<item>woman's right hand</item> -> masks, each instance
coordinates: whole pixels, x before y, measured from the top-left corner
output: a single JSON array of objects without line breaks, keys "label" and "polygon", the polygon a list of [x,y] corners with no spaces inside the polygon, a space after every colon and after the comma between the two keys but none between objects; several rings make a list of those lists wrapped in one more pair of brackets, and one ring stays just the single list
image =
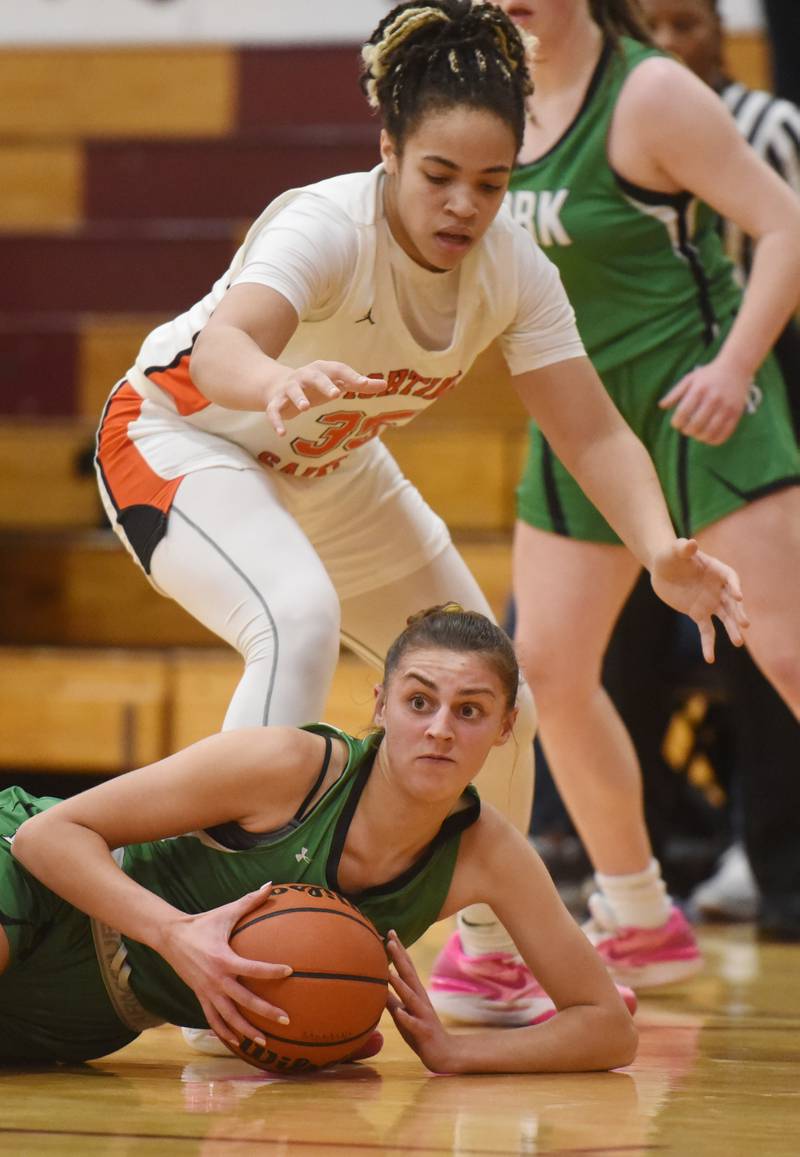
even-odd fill
[{"label": "woman's right hand", "polygon": [[389,976],[392,989],[387,1000],[387,1007],[399,1032],[405,1041],[431,1071],[437,1073],[451,1073],[456,1071],[455,1061],[459,1043],[458,1039],[444,1029],[410,957],[394,930],[388,933],[386,940],[387,951],[392,965]]},{"label": "woman's right hand", "polygon": [[241,1009],[284,1025],[290,1023],[286,1013],[253,993],[239,978],[244,977],[266,980],[286,977],[293,971],[288,965],[251,960],[238,955],[229,945],[230,934],[240,919],[262,904],[269,894],[271,883],[226,905],[195,915],[187,915],[173,922],[164,931],[158,950],[178,975],[195,993],[211,1029],[227,1043],[237,1045],[240,1037],[246,1037],[260,1045],[265,1044],[263,1031],[249,1022]]},{"label": "woman's right hand", "polygon": [[285,421],[312,407],[336,399],[346,392],[350,392],[370,396],[383,393],[388,385],[385,379],[364,376],[344,363],[318,360],[288,372],[277,384],[270,387],[265,408],[267,417],[280,437],[286,433]]}]

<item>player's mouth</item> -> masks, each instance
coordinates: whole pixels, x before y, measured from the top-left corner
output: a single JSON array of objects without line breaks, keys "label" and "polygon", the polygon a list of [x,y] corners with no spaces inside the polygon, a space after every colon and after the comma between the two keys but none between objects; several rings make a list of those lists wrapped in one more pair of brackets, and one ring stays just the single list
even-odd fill
[{"label": "player's mouth", "polygon": [[514,5],[507,10],[507,15],[513,20],[523,20],[532,18],[535,14],[535,10],[530,6],[526,4],[519,3]]},{"label": "player's mouth", "polygon": [[435,240],[442,249],[454,254],[463,254],[469,249],[473,242],[471,234],[463,231],[453,230],[441,230],[434,233]]}]

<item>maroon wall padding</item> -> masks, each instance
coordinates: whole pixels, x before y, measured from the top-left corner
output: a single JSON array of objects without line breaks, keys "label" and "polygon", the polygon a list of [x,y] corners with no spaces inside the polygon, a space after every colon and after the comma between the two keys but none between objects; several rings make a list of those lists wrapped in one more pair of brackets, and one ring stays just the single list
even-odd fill
[{"label": "maroon wall padding", "polygon": [[360,45],[346,45],[331,47],[252,47],[241,49],[238,54],[238,124],[240,129],[261,131],[280,125],[377,123],[360,89]]},{"label": "maroon wall padding", "polygon": [[158,227],[121,228],[92,226],[66,235],[0,234],[0,266],[10,272],[0,283],[0,313],[37,311],[154,312],[177,313],[188,308],[208,292],[217,278],[224,273],[237,246],[230,229],[219,226],[176,229],[173,222],[169,231]]},{"label": "maroon wall padding", "polygon": [[76,408],[78,348],[79,336],[74,322],[69,319],[4,319],[0,320],[0,415],[22,417],[57,417],[74,415]]},{"label": "maroon wall padding", "polygon": [[268,134],[227,139],[89,141],[85,147],[85,215],[88,220],[199,219],[253,219],[282,191],[346,172],[368,169],[379,161],[377,129],[372,126],[346,126],[339,128],[310,127],[274,130]]}]

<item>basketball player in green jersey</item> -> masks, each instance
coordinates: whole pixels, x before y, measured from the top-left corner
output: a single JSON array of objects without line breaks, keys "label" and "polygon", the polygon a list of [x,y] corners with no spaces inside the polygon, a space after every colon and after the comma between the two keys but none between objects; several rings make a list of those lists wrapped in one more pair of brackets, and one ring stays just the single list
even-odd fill
[{"label": "basketball player in green jersey", "polygon": [[[797,303],[800,280],[800,208],[788,188],[748,148],[716,96],[686,69],[648,45],[631,7],[618,0],[505,0],[499,6],[539,40],[526,141],[511,186],[511,210],[558,265],[588,353],[615,403],[651,451],[678,530],[731,561],[740,572],[753,617],[747,644],[753,657],[794,713],[800,717],[800,602],[797,597],[800,549],[800,466],[781,379],[768,351]],[[601,662],[614,623],[640,568],[533,427],[519,498],[514,564],[518,652],[539,705],[542,741],[559,788],[597,871],[598,893],[590,902],[590,933],[617,978],[639,988],[682,979],[700,967],[692,930],[669,900],[649,843],[642,810],[640,776],[631,741],[600,683]],[[709,205],[757,241],[750,281],[742,297],[723,255]]]},{"label": "basketball player in green jersey", "polygon": [[[434,1072],[559,1071],[614,1068],[633,1059],[636,1036],[632,1021],[603,964],[567,913],[535,851],[500,813],[482,804],[470,784],[491,749],[510,740],[520,674],[509,638],[485,616],[450,604],[416,615],[389,649],[372,732],[360,740],[329,726],[252,728],[220,733],[149,767],[126,774],[66,801],[39,800],[15,788],[0,795],[0,1061],[88,1060],[120,1048],[149,1026],[167,1020],[211,1028],[231,1041],[237,1032],[264,1044],[247,1019],[248,1010],[287,1025],[285,1013],[248,991],[239,978],[285,976],[290,970],[279,960],[264,963],[242,960],[227,943],[234,924],[264,898],[265,880],[296,881],[345,894],[386,936],[394,969],[389,1008],[402,1036]],[[527,966],[535,971],[556,1005],[540,1023],[516,1030],[488,1029],[465,1036],[444,1031],[405,950],[429,925],[474,902],[489,902],[510,931]]]}]

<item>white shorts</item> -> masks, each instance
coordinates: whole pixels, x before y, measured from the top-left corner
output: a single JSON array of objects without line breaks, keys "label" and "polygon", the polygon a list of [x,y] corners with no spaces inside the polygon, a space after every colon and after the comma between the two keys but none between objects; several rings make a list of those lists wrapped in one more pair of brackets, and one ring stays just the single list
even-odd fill
[{"label": "white shorts", "polygon": [[451,542],[448,530],[401,471],[385,446],[376,438],[350,454],[334,473],[309,480],[279,473],[257,461],[241,447],[221,437],[187,425],[179,416],[141,397],[125,382],[111,396],[98,435],[97,467],[103,501],[114,529],[149,576],[153,552],[167,533],[170,512],[183,478],[198,471],[219,468],[256,471],[266,482],[273,501],[283,508],[297,523],[318,554],[340,598],[349,598],[381,586],[422,568]]}]

